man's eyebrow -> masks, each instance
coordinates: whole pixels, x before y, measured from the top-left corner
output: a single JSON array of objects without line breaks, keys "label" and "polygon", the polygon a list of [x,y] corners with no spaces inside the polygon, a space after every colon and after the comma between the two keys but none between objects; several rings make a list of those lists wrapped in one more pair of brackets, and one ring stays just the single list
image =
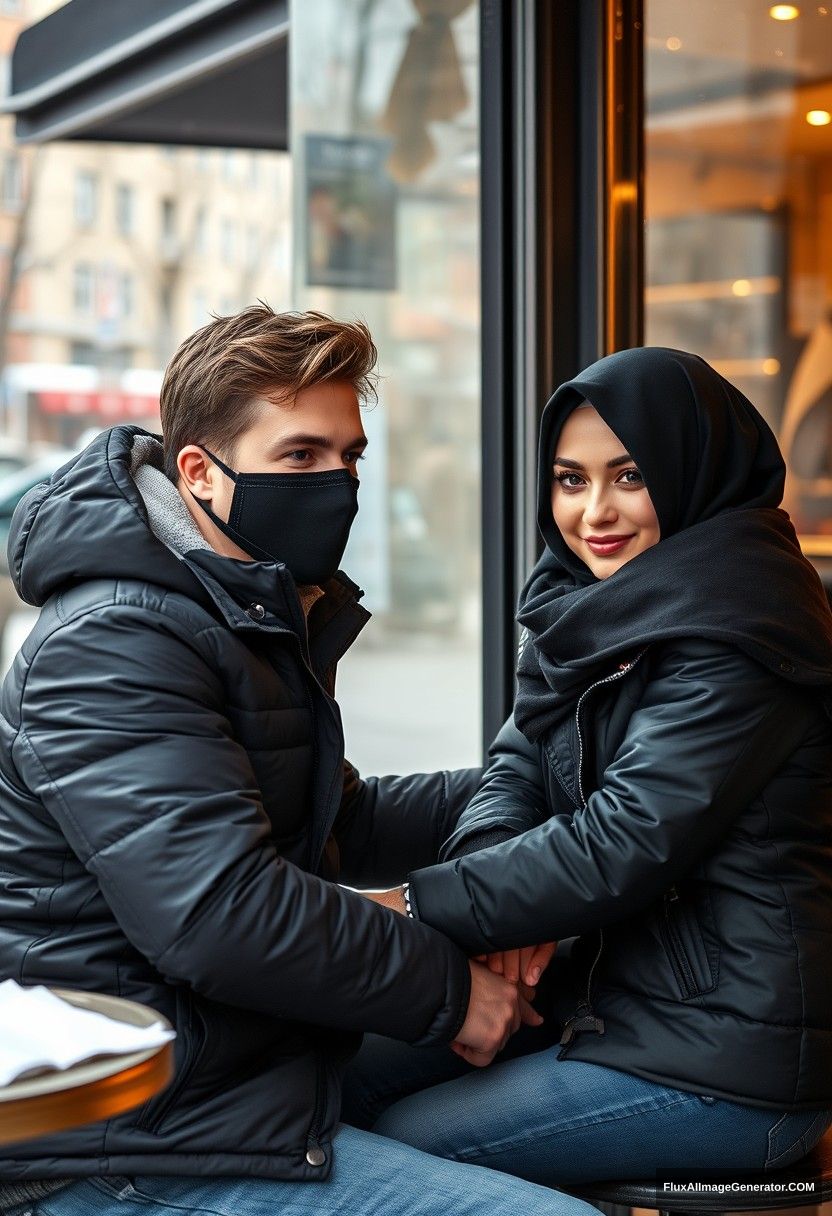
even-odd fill
[{"label": "man's eyebrow", "polygon": [[[307,447],[317,447],[326,450],[333,450],[336,446],[331,437],[323,435],[296,433],[283,436],[278,439],[271,445],[270,450],[275,452],[279,449]],[[344,450],[349,451],[357,449],[363,450],[369,444],[366,436],[362,434],[347,444]]]},{"label": "man's eyebrow", "polygon": [[[565,458],[555,457],[553,464],[581,471],[585,471],[585,467],[579,462]],[[615,468],[627,463],[632,462],[632,457],[626,453],[607,462],[606,468]]]}]

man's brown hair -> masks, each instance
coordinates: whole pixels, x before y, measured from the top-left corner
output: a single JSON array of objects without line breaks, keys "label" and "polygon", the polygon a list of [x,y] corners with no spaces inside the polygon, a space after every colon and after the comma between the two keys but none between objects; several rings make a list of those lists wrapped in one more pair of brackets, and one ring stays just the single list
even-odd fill
[{"label": "man's brown hair", "polygon": [[318,311],[276,313],[262,301],[236,314],[215,318],[186,339],[178,348],[167,367],[160,394],[160,405],[166,474],[175,484],[178,479],[177,457],[182,448],[190,444],[206,444],[233,463],[236,440],[256,420],[256,399],[266,397],[280,405],[291,405],[300,390],[329,381],[345,381],[352,386],[361,400],[375,397],[377,351],[365,323],[340,321]]}]

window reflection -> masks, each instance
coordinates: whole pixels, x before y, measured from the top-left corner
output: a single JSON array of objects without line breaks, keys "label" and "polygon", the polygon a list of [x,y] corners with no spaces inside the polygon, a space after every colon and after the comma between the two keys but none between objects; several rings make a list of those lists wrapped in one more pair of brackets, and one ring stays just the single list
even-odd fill
[{"label": "window reflection", "polygon": [[786,503],[810,555],[832,547],[832,163],[832,5],[800,5],[797,17],[780,21],[754,0],[689,4],[676,0],[648,0],[646,7],[647,120],[646,233],[647,261],[646,342],[696,350],[739,386],[761,410],[777,433],[789,466]]}]

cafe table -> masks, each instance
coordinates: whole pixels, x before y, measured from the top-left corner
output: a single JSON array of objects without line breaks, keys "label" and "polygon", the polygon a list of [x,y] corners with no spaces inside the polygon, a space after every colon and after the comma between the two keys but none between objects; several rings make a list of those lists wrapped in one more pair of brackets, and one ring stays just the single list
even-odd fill
[{"label": "cafe table", "polygon": [[[8,1144],[36,1138],[46,1134],[108,1118],[138,1106],[165,1088],[173,1076],[173,1042],[169,1041],[160,1047],[127,1054],[99,1057],[62,1070],[50,1071],[18,1080],[0,1088],[0,1144]],[[171,1025],[159,1013],[139,1003],[107,995],[53,988],[54,994],[75,1006],[103,1014],[116,1020],[143,1027],[159,1022],[167,1029]]]}]

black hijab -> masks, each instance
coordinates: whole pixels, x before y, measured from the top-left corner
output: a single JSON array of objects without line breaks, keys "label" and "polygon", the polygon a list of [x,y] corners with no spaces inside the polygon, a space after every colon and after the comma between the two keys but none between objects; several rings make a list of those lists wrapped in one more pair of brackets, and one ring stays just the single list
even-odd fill
[{"label": "black hijab", "polygon": [[[603,358],[556,391],[543,414],[539,449],[538,522],[546,547],[522,592],[518,619],[529,635],[520,657],[515,720],[532,741],[543,736],[570,711],[587,684],[610,670],[612,657],[629,658],[652,642],[687,635],[731,643],[782,677],[803,685],[832,686],[832,614],[817,572],[803,556],[788,515],[780,509],[786,469],[773,432],[746,397],[695,354],[657,347],[626,350]],[[621,441],[642,474],[659,522],[661,540],[600,581],[566,544],[553,521],[551,503],[552,465],[559,435],[567,416],[587,400]]]}]

